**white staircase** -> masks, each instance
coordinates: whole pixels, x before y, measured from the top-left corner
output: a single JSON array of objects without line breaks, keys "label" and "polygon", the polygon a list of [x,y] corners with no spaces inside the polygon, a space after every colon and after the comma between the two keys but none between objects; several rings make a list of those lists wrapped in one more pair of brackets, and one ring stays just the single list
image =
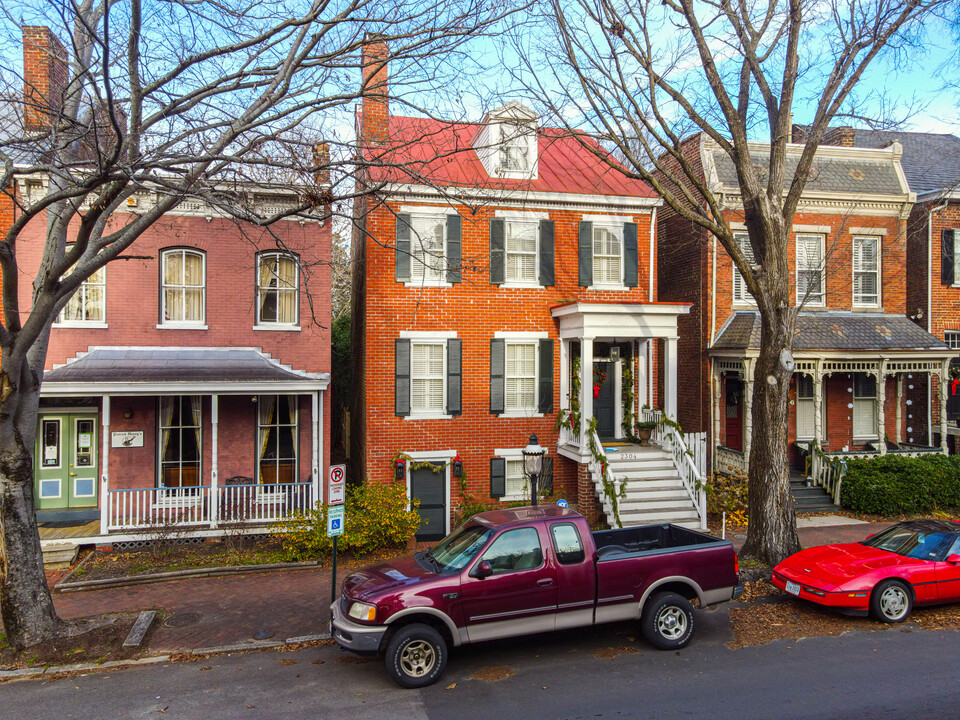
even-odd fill
[{"label": "white staircase", "polygon": [[[626,495],[618,500],[620,519],[624,527],[649,524],[672,523],[694,529],[700,529],[701,523],[697,507],[679,474],[671,453],[656,445],[645,447],[630,445],[606,453],[609,475],[618,486],[626,480]],[[609,501],[603,503],[610,527],[616,527],[616,521]]]}]

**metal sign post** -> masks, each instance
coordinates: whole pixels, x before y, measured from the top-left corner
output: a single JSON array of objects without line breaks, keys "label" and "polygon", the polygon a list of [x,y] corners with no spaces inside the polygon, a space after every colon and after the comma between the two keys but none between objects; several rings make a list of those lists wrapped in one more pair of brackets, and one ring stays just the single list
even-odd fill
[{"label": "metal sign post", "polygon": [[344,505],[328,506],[327,515],[327,536],[332,538],[332,568],[331,591],[331,604],[335,603],[337,599],[337,538],[344,532],[345,510]]}]

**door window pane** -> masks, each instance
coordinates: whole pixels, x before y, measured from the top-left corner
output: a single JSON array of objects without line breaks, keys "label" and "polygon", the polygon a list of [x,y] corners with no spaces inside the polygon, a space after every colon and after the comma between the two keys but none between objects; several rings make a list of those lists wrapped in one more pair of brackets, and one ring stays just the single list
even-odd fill
[{"label": "door window pane", "polygon": [[94,466],[94,448],[95,444],[94,433],[94,421],[91,419],[80,419],[76,421],[75,432],[75,453],[74,460],[76,467],[86,468]]},{"label": "door window pane", "polygon": [[539,568],[543,560],[542,550],[537,530],[533,528],[521,528],[505,532],[498,537],[484,554],[482,559],[490,562],[494,574]]},{"label": "door window pane", "polygon": [[[61,428],[60,419],[46,419],[42,421],[41,435],[42,439],[42,467],[49,468],[60,467],[60,430]],[[56,494],[59,496],[59,489]]]}]

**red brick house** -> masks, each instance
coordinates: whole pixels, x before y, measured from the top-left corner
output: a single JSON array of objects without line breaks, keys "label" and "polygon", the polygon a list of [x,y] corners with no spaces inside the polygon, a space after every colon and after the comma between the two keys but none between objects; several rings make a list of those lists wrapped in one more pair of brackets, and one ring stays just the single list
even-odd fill
[{"label": "red brick house", "polygon": [[[41,391],[35,459],[35,495],[38,520],[68,527],[57,534],[90,542],[117,542],[171,529],[196,536],[216,535],[226,527],[259,528],[321,500],[321,480],[329,463],[330,284],[331,232],[329,220],[283,220],[267,230],[244,225],[198,200],[187,200],[148,229],[125,253],[89,278],[64,307],[52,328]],[[30,308],[31,287],[44,247],[45,217],[38,216],[17,242],[21,308]],[[30,61],[38,45],[25,37],[25,84],[54,97],[56,75],[47,64]],[[296,202],[293,189],[262,186],[243,189],[262,211]],[[17,188],[27,205],[45,191],[46,177],[22,177]],[[124,211],[134,214],[152,206],[155,194],[147,186],[128,199]],[[35,28],[49,52],[41,53],[56,66],[58,40],[45,28]],[[111,220],[119,226],[128,221],[120,212]]]},{"label": "red brick house", "polygon": [[[803,470],[805,454],[814,440],[830,454],[855,455],[933,451],[925,430],[929,404],[916,402],[912,393],[931,376],[942,378],[950,353],[940,340],[912,322],[916,304],[909,301],[907,222],[916,198],[903,173],[899,143],[881,149],[852,147],[852,140],[838,132],[830,134],[837,146],[821,146],[791,232],[789,248],[794,302],[800,307],[794,350],[796,369],[790,392],[791,410],[788,431],[792,465]],[[680,318],[680,385],[686,389],[679,400],[678,419],[686,431],[706,430],[714,468],[722,472],[745,468],[751,442],[753,365],[759,346],[759,319],[754,302],[726,252],[714,238],[665,208],[660,211],[658,225],[660,296],[665,301],[692,303],[691,314]],[[685,148],[715,192],[722,195],[727,218],[749,256],[750,250],[739,204],[739,190],[733,165],[720,148],[701,135],[687,141]],[[765,164],[768,146],[758,142],[751,147],[757,164]],[[800,154],[802,145],[788,145],[788,164]]]},{"label": "red brick house", "polygon": [[[425,522],[417,533],[422,540],[441,537],[455,524],[459,506],[468,499],[504,502],[528,499],[521,452],[532,432],[547,449],[547,482],[552,499],[565,498],[591,516],[613,513],[602,483],[628,481],[628,497],[619,510],[624,522],[669,518],[701,526],[700,494],[692,480],[678,475],[673,455],[660,448],[615,447],[645,405],[656,405],[658,381],[665,387],[662,411],[672,418],[676,407],[677,318],[688,311],[686,305],[657,303],[655,219],[660,201],[648,186],[607,166],[601,148],[540,124],[534,111],[516,102],[491,111],[479,122],[449,122],[390,114],[386,47],[375,39],[366,48],[364,80],[367,92],[357,122],[361,159],[371,162],[364,181],[378,191],[357,206],[358,231],[354,240],[354,351],[357,394],[353,411],[354,471],[373,483],[403,478]],[[635,478],[641,466],[650,468],[645,505]],[[663,357],[663,378],[654,369]]]}]

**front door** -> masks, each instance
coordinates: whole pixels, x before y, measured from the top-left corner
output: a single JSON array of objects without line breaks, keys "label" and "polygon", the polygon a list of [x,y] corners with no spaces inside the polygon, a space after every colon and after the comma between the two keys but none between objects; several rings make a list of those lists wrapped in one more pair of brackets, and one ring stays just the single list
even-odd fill
[{"label": "front door", "polygon": [[594,413],[597,423],[597,433],[601,439],[612,439],[617,436],[616,427],[616,405],[614,372],[616,364],[612,362],[598,361],[594,363],[593,380],[593,388],[594,398],[593,403]]},{"label": "front door", "polygon": [[725,446],[733,450],[743,451],[743,427],[741,410],[743,402],[742,394],[743,384],[739,377],[728,377],[725,381]]},{"label": "front door", "polygon": [[[446,470],[444,464],[434,464],[430,467],[423,467],[410,470],[410,498],[420,500],[418,511],[421,518],[421,524],[415,534],[416,541],[432,541],[442,539],[446,534],[447,507],[446,502]],[[431,467],[437,468],[436,473]]]},{"label": "front door", "polygon": [[35,505],[38,510],[96,507],[98,502],[98,455],[97,416],[88,414],[65,414],[49,415],[45,414],[40,416],[35,452]]}]

